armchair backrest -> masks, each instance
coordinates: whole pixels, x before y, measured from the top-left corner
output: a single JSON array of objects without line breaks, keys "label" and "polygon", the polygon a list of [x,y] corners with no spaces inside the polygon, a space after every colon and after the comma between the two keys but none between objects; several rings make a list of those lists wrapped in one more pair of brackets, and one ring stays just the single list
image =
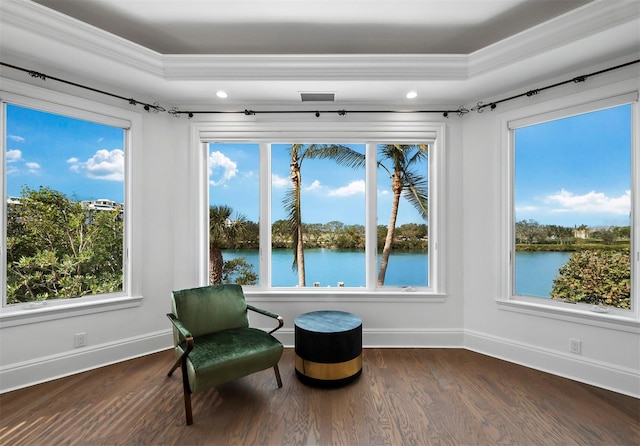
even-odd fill
[{"label": "armchair backrest", "polygon": [[194,336],[199,336],[223,330],[234,328],[248,327],[247,306],[241,285],[233,284],[225,284],[221,285],[214,285],[176,291],[172,292],[172,312],[190,332]]}]

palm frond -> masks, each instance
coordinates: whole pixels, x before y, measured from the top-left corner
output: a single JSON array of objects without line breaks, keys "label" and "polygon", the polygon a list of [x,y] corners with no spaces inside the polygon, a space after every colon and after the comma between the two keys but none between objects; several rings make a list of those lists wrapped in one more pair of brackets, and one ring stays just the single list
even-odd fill
[{"label": "palm frond", "polygon": [[418,145],[404,146],[410,150],[415,150],[415,152],[407,161],[407,166],[415,165],[415,164],[428,159],[428,145],[422,144],[423,145]]},{"label": "palm frond", "polygon": [[402,195],[420,214],[425,220],[428,218],[428,179],[422,174],[412,171],[405,171],[403,174],[403,179],[404,185]]},{"label": "palm frond", "polygon": [[305,156],[310,158],[321,159],[332,159],[339,165],[356,169],[365,167],[366,161],[365,154],[356,151],[347,146],[338,144],[311,144],[305,151]]}]

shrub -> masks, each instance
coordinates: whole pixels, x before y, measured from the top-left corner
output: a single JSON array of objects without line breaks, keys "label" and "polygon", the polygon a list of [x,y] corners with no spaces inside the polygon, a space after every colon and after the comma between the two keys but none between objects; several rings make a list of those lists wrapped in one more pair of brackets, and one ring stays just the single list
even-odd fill
[{"label": "shrub", "polygon": [[572,254],[568,262],[560,268],[559,274],[554,281],[554,285],[551,294],[552,299],[574,302],[578,302],[629,309],[630,305],[631,284],[630,275],[630,256],[629,251],[620,251],[614,252],[598,250],[585,250]]}]

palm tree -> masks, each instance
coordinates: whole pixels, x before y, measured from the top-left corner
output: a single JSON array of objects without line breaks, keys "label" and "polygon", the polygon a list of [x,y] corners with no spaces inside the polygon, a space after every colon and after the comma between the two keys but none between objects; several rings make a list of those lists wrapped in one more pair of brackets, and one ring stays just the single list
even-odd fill
[{"label": "palm tree", "polygon": [[290,176],[292,184],[292,188],[288,190],[283,200],[283,204],[288,212],[288,219],[292,236],[294,258],[292,268],[298,272],[298,286],[306,286],[305,272],[303,229],[301,207],[302,164],[305,158],[316,159],[334,159],[338,164],[354,168],[365,167],[365,155],[343,145],[337,144],[293,144],[289,150],[291,160],[290,167]]},{"label": "palm tree", "polygon": [[237,214],[235,220],[230,220],[233,210],[228,206],[222,205],[220,206],[210,206],[209,213],[209,280],[210,284],[218,284],[222,283],[224,262],[220,245],[226,240],[232,240],[244,234],[246,220],[244,216]]},{"label": "palm tree", "polygon": [[[415,166],[428,157],[428,145],[408,145],[388,144],[380,147],[380,155],[382,160],[378,159],[378,165],[387,171],[392,181],[393,198],[389,223],[382,253],[377,283],[381,287],[384,283],[388,262],[392,247],[400,199],[402,195],[411,203],[426,221],[428,214],[428,186],[427,178],[424,173],[413,170]],[[392,164],[391,168],[385,167],[383,160],[388,161]]]}]

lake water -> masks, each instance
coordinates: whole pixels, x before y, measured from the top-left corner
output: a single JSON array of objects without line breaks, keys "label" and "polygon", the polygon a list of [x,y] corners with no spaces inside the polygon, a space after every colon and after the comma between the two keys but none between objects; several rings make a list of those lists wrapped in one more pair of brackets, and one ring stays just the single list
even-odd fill
[{"label": "lake water", "polygon": [[515,282],[516,294],[523,295],[549,298],[553,287],[553,280],[557,277],[560,267],[567,263],[571,256],[571,252],[516,252]]},{"label": "lake water", "polygon": [[[306,276],[307,285],[312,286],[314,282],[319,282],[321,287],[337,286],[338,282],[343,282],[346,287],[365,287],[365,254],[361,251],[339,251],[327,249],[306,249],[305,254]],[[571,253],[559,252],[517,252],[516,257],[515,283],[517,294],[542,297],[549,297],[553,286],[553,282],[561,266],[569,260]],[[394,286],[427,286],[428,256],[424,253],[416,253],[396,252],[391,255],[385,280],[385,285]],[[293,254],[288,250],[274,250],[272,254],[272,265],[273,271],[272,286],[281,287],[293,287],[297,285],[297,273],[292,270]],[[243,256],[249,264],[258,265],[258,252],[242,250],[223,250],[223,259],[228,260]]]},{"label": "lake water", "polygon": [[[305,249],[306,284],[311,287],[314,282],[319,282],[321,287],[338,286],[338,282],[344,282],[344,287],[362,287],[366,286],[365,277],[365,254],[361,251],[342,251],[327,249]],[[428,257],[426,253],[415,253],[397,252],[391,254],[385,279],[385,285],[394,286],[427,286]],[[294,287],[298,284],[297,272],[292,270],[293,254],[290,250],[272,250],[272,286],[279,287]],[[229,260],[239,257],[245,257],[246,261],[253,265],[258,265],[258,252],[242,250],[223,250],[223,260]]]}]

